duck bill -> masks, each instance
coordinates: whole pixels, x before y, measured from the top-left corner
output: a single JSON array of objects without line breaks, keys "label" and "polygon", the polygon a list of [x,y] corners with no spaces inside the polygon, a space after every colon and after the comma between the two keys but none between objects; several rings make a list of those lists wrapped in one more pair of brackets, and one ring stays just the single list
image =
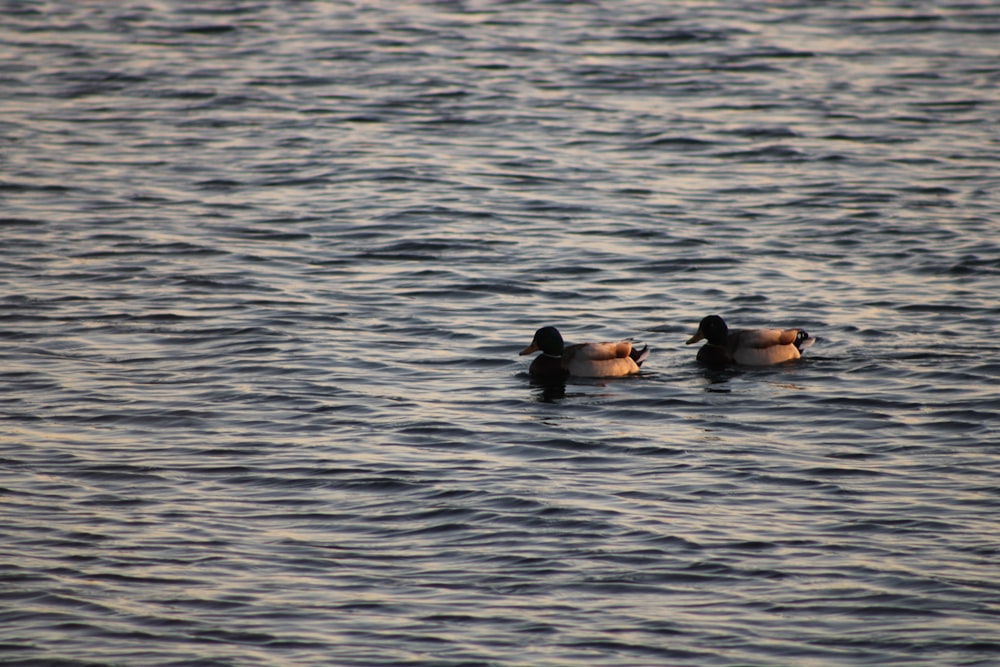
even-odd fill
[{"label": "duck bill", "polygon": [[519,354],[521,356],[525,355],[530,354],[539,350],[538,346],[534,341],[532,344],[522,350]]},{"label": "duck bill", "polygon": [[687,340],[686,344],[688,345],[696,343],[702,340],[705,338],[700,328],[692,337]]}]

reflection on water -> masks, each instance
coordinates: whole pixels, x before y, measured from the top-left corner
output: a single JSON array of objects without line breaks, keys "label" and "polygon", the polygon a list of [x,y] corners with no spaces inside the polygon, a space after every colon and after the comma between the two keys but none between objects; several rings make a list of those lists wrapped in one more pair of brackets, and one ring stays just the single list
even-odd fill
[{"label": "reflection on water", "polygon": [[567,397],[565,383],[545,382],[532,379],[531,385],[537,389],[535,396],[539,402],[548,403],[553,403],[559,400]]},{"label": "reflection on water", "polygon": [[[90,3],[5,4],[3,26],[0,299],[0,490],[5,597],[0,643],[17,664],[318,665],[555,665],[990,664],[996,657],[997,374],[998,262],[996,8],[983,2],[878,7],[639,3],[498,6],[302,3],[227,7]],[[531,381],[518,351],[540,322],[557,322],[569,340],[608,340],[635,335],[654,349],[637,377],[544,386]],[[745,326],[801,325],[820,339],[800,362],[764,369],[705,370],[684,342],[709,311]]]},{"label": "reflection on water", "polygon": [[701,372],[707,383],[708,383],[704,390],[710,392],[727,393],[731,391],[729,384],[731,379],[737,376],[739,371],[732,369],[718,369],[704,368]]}]

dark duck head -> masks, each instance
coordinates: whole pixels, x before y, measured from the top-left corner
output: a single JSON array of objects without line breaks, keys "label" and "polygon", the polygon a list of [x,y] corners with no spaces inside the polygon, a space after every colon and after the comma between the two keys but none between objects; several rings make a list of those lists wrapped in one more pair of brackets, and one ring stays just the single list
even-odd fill
[{"label": "dark duck head", "polygon": [[710,345],[725,346],[727,343],[728,331],[728,327],[724,320],[718,315],[710,315],[703,318],[700,323],[697,331],[691,338],[687,340],[687,344],[693,344],[701,340],[706,340]]},{"label": "dark duck head", "polygon": [[520,355],[526,355],[538,351],[542,353],[533,360],[529,367],[529,374],[535,379],[548,383],[564,381],[568,375],[568,371],[563,365],[564,340],[558,330],[554,327],[548,326],[537,330],[530,345],[520,352]]},{"label": "dark duck head", "polygon": [[540,350],[545,355],[552,357],[561,357],[564,349],[564,341],[559,331],[555,327],[549,326],[540,328],[536,331],[530,345],[520,352],[520,355],[526,355]]}]

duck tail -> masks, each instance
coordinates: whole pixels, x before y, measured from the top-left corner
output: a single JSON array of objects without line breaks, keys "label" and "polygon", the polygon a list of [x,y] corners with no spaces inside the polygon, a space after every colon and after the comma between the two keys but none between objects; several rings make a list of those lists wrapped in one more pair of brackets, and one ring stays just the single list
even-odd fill
[{"label": "duck tail", "polygon": [[633,359],[637,366],[641,366],[643,362],[647,359],[650,353],[649,345],[646,345],[640,350],[633,348],[631,351],[629,356]]},{"label": "duck tail", "polygon": [[801,351],[809,347],[815,343],[816,337],[810,335],[804,331],[799,331],[796,336],[796,339],[794,343],[797,348]]}]

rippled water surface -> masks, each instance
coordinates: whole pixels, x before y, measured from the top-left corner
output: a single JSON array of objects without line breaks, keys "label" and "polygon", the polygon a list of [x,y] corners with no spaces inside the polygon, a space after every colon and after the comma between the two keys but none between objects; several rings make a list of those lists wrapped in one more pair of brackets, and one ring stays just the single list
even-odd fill
[{"label": "rippled water surface", "polygon": [[[499,665],[992,665],[1000,661],[1000,341],[1000,11],[993,2],[637,2],[455,2],[3,2],[0,26],[0,505],[0,652],[10,665]],[[537,387],[518,354],[541,324],[556,324],[571,341],[636,337],[654,350],[639,376]],[[706,372],[683,342],[712,311],[740,326],[802,326],[820,339],[800,362],[776,368]]]}]

